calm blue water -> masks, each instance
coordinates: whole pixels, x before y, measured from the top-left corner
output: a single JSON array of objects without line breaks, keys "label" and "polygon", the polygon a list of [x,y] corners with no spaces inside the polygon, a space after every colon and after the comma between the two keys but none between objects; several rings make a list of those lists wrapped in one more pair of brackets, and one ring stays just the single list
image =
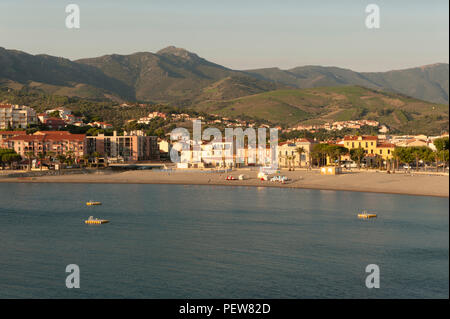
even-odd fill
[{"label": "calm blue water", "polygon": [[[210,186],[78,184],[0,184],[0,298],[275,298],[449,298],[449,199],[445,198],[291,189]],[[365,267],[369,264],[378,264],[381,274],[381,288],[368,290],[365,286]],[[65,285],[67,264],[78,264],[81,272],[81,289],[67,289]],[[362,208],[376,210],[380,216],[376,220],[364,221],[356,219],[357,210]],[[82,221],[91,215],[111,220],[110,225],[85,225]],[[84,203],[90,199],[102,201],[104,206],[88,207]]]}]

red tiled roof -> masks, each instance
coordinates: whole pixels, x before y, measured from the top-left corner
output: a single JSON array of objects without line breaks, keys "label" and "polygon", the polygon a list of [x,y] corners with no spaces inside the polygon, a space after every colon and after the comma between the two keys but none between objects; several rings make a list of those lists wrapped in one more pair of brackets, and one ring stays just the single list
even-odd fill
[{"label": "red tiled roof", "polygon": [[26,135],[22,136],[17,136],[9,138],[8,141],[28,141],[26,142],[35,141],[43,141],[45,137],[44,135]]},{"label": "red tiled roof", "polygon": [[72,134],[68,131],[38,131],[33,134],[35,135],[40,135],[51,134],[66,135],[70,135]]},{"label": "red tiled roof", "polygon": [[378,140],[378,137],[376,136],[345,136],[344,139],[344,141],[356,141],[361,137],[363,141],[368,140]]},{"label": "red tiled roof", "polygon": [[379,148],[395,148],[395,145],[391,143],[381,143],[376,146]]},{"label": "red tiled roof", "polygon": [[297,141],[297,142],[312,143],[314,143],[314,140],[307,138],[302,138],[298,140]]},{"label": "red tiled roof", "polygon": [[24,141],[28,142],[35,141],[41,142],[46,141],[84,141],[84,140],[86,136],[85,134],[70,134],[70,133],[66,135],[56,134],[52,134],[32,135],[16,136],[8,139],[8,141]]},{"label": "red tiled roof", "polygon": [[0,131],[0,135],[25,135],[26,133],[26,131]]}]

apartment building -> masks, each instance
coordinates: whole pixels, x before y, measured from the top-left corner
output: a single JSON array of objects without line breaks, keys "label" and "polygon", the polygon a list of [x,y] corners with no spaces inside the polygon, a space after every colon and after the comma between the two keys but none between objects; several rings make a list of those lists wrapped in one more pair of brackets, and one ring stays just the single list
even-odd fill
[{"label": "apartment building", "polygon": [[315,141],[308,139],[304,138],[293,141],[288,142],[280,143],[278,147],[278,163],[280,167],[287,167],[291,166],[295,167],[299,167],[301,166],[306,167],[310,165],[310,155],[312,148],[316,143]]},{"label": "apartment building", "polygon": [[66,155],[70,152],[77,158],[81,158],[84,154],[86,146],[86,138],[85,134],[74,134],[64,131],[40,131],[31,135],[25,134],[21,134],[8,138],[4,139],[1,146],[5,148],[13,149],[18,154],[25,158],[28,152],[32,152],[36,156],[40,153],[46,154],[50,152],[55,155]]},{"label": "apartment building", "polygon": [[373,156],[377,155],[381,156],[384,160],[393,158],[392,153],[396,146],[393,144],[382,141],[376,136],[345,136],[343,140],[344,146],[345,147],[350,150],[356,148],[363,148],[367,155]]},{"label": "apartment building", "polygon": [[25,106],[14,105],[8,104],[0,105],[0,129],[17,128],[27,128],[28,125],[37,123],[37,119],[36,112],[32,108]]},{"label": "apartment building", "polygon": [[92,154],[96,152],[105,157],[110,161],[134,161],[155,160],[159,160],[159,148],[157,138],[156,136],[146,136],[138,134],[135,132],[126,133],[125,131],[123,136],[118,136],[115,130],[112,136],[107,136],[103,134],[99,134],[98,136],[87,136],[87,153]]}]

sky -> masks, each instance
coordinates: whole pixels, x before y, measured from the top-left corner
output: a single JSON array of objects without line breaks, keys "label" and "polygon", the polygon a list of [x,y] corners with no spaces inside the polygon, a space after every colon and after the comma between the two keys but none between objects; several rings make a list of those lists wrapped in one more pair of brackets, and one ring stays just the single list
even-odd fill
[{"label": "sky", "polygon": [[[366,0],[322,0],[318,1],[284,0],[220,0],[127,0],[0,0],[0,47],[24,51],[33,54],[46,54],[74,59],[93,57],[109,54],[129,54],[142,51],[155,52],[170,45],[186,49],[210,61],[235,69],[249,69],[275,67],[286,69],[306,65],[336,66],[357,71],[383,71],[406,68],[449,61],[449,0],[393,0],[384,1]],[[66,17],[65,6],[72,3],[80,7],[80,29],[67,29],[65,23]],[[365,22],[367,15],[366,6],[373,3],[380,7],[380,28],[367,29]]]}]

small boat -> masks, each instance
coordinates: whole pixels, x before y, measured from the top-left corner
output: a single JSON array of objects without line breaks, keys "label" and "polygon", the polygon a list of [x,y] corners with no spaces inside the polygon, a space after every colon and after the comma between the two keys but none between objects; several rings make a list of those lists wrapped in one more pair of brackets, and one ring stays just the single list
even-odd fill
[{"label": "small boat", "polygon": [[97,201],[92,201],[92,200],[88,202],[86,202],[87,207],[88,206],[101,205],[102,205],[102,203]]},{"label": "small boat", "polygon": [[88,224],[104,224],[109,222],[109,220],[107,220],[95,218],[92,216],[90,216],[86,221],[85,219],[85,223]]},{"label": "small boat", "polygon": [[377,214],[373,213],[369,213],[365,211],[362,212],[357,215],[359,217],[357,218],[365,219],[376,218],[377,216]]}]

